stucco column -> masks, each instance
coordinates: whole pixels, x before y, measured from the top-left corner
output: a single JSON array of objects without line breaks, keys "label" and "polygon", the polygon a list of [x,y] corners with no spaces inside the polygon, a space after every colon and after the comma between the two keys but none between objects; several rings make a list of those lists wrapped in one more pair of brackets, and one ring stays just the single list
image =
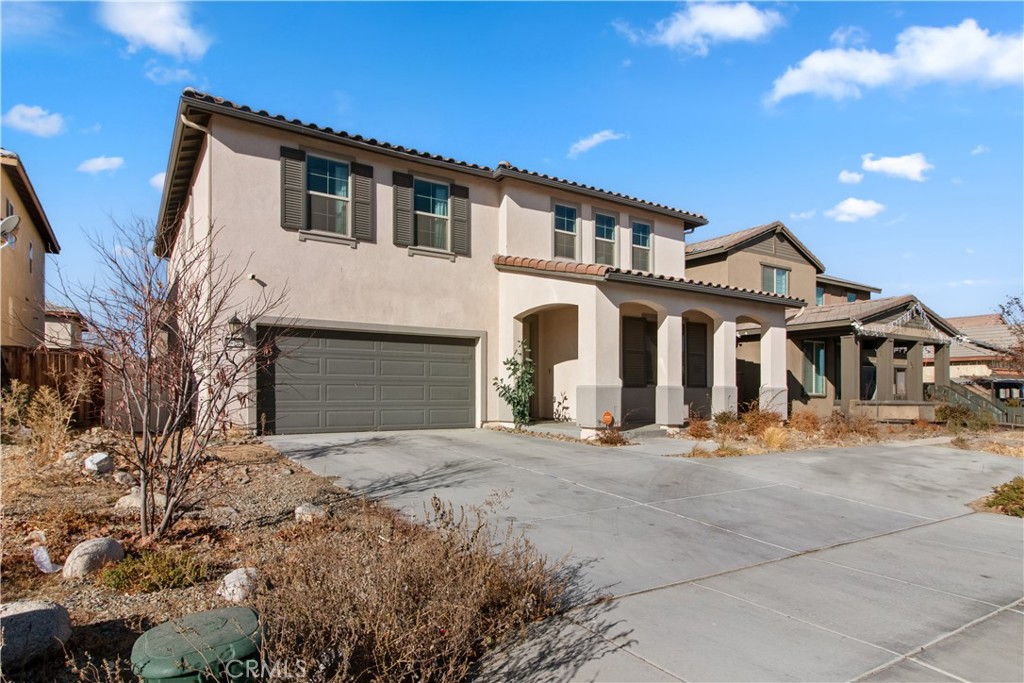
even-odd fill
[{"label": "stucco column", "polygon": [[682,317],[678,315],[660,315],[658,330],[657,384],[656,393],[656,423],[662,426],[669,427],[681,426],[686,421],[688,414],[682,383]]},{"label": "stucco column", "polygon": [[934,384],[937,386],[949,386],[950,382],[950,345],[946,344],[936,344],[934,347]]},{"label": "stucco column", "polygon": [[787,347],[786,329],[782,326],[771,326],[763,329],[760,342],[760,380],[759,407],[763,410],[779,412],[785,420],[788,416],[787,361],[786,355]]},{"label": "stucco column", "polygon": [[[499,289],[499,310],[497,347],[498,355],[498,365],[493,370],[493,375],[487,377],[487,385],[489,393],[495,391],[490,387],[492,377],[496,375],[506,380],[503,361],[511,357],[518,351],[519,345],[523,337],[523,322],[515,317],[520,311],[513,310],[513,305],[506,292],[510,290],[506,283],[501,283],[505,285]],[[497,411],[495,415],[489,418],[500,422],[513,423],[513,416],[510,406],[502,400],[495,398]],[[499,273],[499,279],[504,276]]]},{"label": "stucco column", "polygon": [[578,350],[579,380],[576,407],[578,425],[585,430],[599,428],[602,424],[601,419],[605,411],[611,412],[616,422],[622,422],[620,365],[620,323],[618,307],[597,287],[593,287],[593,295],[586,298],[579,307],[578,326]]},{"label": "stucco column", "polygon": [[738,394],[736,383],[736,324],[734,320],[722,320],[716,324],[713,336],[713,383],[711,395],[712,403],[712,413],[727,411],[735,412],[737,408]]},{"label": "stucco column", "polygon": [[907,367],[906,376],[907,398],[910,401],[917,401],[919,402],[924,400],[923,387],[923,344],[920,342],[912,342],[909,348],[907,356]]},{"label": "stucco column", "polygon": [[842,413],[849,414],[851,402],[859,400],[860,396],[861,372],[860,339],[853,334],[842,336],[840,343],[841,365],[840,369],[842,380],[840,402]]},{"label": "stucco column", "polygon": [[891,401],[894,397],[894,340],[886,337],[878,347],[876,359],[876,365],[877,399],[881,401]]}]

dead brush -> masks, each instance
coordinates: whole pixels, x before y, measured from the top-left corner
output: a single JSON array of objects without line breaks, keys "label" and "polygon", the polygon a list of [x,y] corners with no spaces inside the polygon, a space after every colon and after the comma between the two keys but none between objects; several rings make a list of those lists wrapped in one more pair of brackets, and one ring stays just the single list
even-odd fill
[{"label": "dead brush", "polygon": [[603,446],[622,446],[631,444],[629,440],[618,427],[614,425],[598,430],[594,438],[597,443]]},{"label": "dead brush", "polygon": [[346,515],[315,524],[294,525],[283,531],[291,539],[288,547],[263,563],[255,603],[268,631],[262,654],[267,664],[282,660],[316,662],[316,670],[307,672],[309,681],[462,681],[485,648],[520,633],[527,624],[561,610],[568,585],[559,563],[549,563],[528,540],[507,528],[499,528],[481,509],[456,510],[434,498],[426,526],[417,525],[388,509],[364,503]]},{"label": "dead brush", "polygon": [[823,425],[823,436],[828,440],[834,442],[841,442],[845,439],[849,438],[853,431],[852,427],[846,416],[840,410],[834,410],[825,421]]},{"label": "dead brush", "polygon": [[688,433],[691,438],[705,440],[711,439],[715,436],[708,420],[695,416],[689,417]]},{"label": "dead brush", "polygon": [[769,451],[782,451],[787,447],[789,440],[789,432],[786,428],[778,426],[771,426],[764,429],[759,438],[762,445]]},{"label": "dead brush", "polygon": [[759,408],[757,401],[752,401],[748,408],[741,416],[741,421],[748,434],[755,436],[760,437],[767,428],[780,426],[783,418],[779,412],[768,410],[763,410]]},{"label": "dead brush", "polygon": [[871,439],[877,439],[879,435],[879,425],[874,419],[865,415],[854,415],[849,420],[850,427],[853,433]]},{"label": "dead brush", "polygon": [[810,411],[805,410],[796,412],[790,416],[789,423],[789,427],[805,434],[816,434],[821,427],[821,421],[818,415]]}]

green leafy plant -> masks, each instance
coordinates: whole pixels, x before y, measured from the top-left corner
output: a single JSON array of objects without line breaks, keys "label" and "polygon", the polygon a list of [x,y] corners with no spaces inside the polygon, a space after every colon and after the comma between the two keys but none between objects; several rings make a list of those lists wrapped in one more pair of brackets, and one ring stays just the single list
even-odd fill
[{"label": "green leafy plant", "polygon": [[101,576],[102,583],[113,590],[132,593],[145,593],[187,587],[206,580],[209,569],[208,565],[189,552],[169,549],[168,550],[146,551],[137,556],[131,556],[119,563],[104,570]]},{"label": "green leafy plant", "polygon": [[1018,476],[1008,482],[993,488],[993,494],[988,501],[989,506],[997,509],[1004,514],[1019,517],[1024,517],[1024,477]]},{"label": "green leafy plant", "polygon": [[964,430],[971,431],[986,431],[994,425],[994,418],[987,412],[976,412],[965,406],[961,405],[944,404],[937,407],[935,411],[936,420],[946,423],[947,429],[954,434]]},{"label": "green leafy plant", "polygon": [[499,398],[509,405],[512,411],[515,428],[520,429],[530,421],[530,402],[535,390],[534,385],[535,366],[529,355],[529,346],[525,340],[520,342],[519,346],[513,356],[504,360],[503,364],[508,380],[502,380],[497,377],[493,378],[493,385],[497,391]]}]

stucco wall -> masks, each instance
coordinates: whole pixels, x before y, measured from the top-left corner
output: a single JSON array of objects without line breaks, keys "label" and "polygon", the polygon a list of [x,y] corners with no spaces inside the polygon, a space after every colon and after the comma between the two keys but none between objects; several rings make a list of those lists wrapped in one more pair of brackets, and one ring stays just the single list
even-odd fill
[{"label": "stucco wall", "polygon": [[[4,247],[0,252],[0,300],[2,304],[0,311],[0,344],[5,345],[32,347],[41,343],[44,337],[45,275],[46,248],[42,238],[4,169],[0,174],[0,208],[5,218],[8,199],[13,205],[15,214],[21,218],[14,246]],[[33,256],[31,273],[29,269],[29,258],[30,246]]]}]

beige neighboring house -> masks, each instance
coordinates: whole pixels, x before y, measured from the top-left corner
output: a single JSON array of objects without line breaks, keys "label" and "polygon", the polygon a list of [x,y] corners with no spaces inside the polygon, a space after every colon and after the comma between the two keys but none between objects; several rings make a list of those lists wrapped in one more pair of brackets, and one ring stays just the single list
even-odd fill
[{"label": "beige neighboring house", "polygon": [[44,341],[45,321],[45,283],[46,255],[59,253],[60,247],[22,161],[18,155],[8,150],[0,150],[0,163],[2,170],[0,177],[0,209],[4,218],[16,214],[20,219],[14,245],[4,245],[0,253],[0,345],[4,350],[5,365],[14,349],[30,349],[38,346]]},{"label": "beige neighboring house", "polygon": [[50,349],[82,349],[82,334],[86,329],[84,318],[78,311],[72,308],[48,304],[45,311],[45,346]]},{"label": "beige neighboring house", "polygon": [[[964,336],[952,344],[950,355],[950,373],[953,380],[992,399],[1005,401],[1020,400],[1024,395],[1024,376],[1010,368],[1007,362],[1008,351],[1016,342],[1012,330],[999,313],[949,318],[950,323],[955,325]],[[934,358],[928,354],[925,358],[925,380],[929,381],[934,375]]]},{"label": "beige neighboring house", "polygon": [[704,413],[736,408],[737,326],[745,326],[760,342],[759,384],[767,401],[786,410],[785,310],[804,304],[798,297],[759,291],[759,286],[704,282],[687,270],[686,238],[708,220],[692,212],[499,163],[494,169],[277,116],[186,88],[179,101],[159,217],[157,251],[173,260],[176,245],[206,238],[217,225],[216,251],[253,275],[242,294],[257,296],[263,286],[288,287],[287,319],[261,319],[258,330],[276,361],[249,384],[256,395],[239,420],[277,433],[467,427],[511,422],[511,413],[491,385],[521,340],[527,340],[537,367],[534,418],[550,419],[559,401],[585,434],[598,427],[606,410],[617,420],[675,427],[686,422],[689,405]]},{"label": "beige neighboring house", "polygon": [[[932,418],[932,405],[925,400],[924,356],[927,348],[937,360],[939,384],[949,384],[949,349],[960,331],[912,295],[872,299],[880,288],[824,274],[825,267],[785,225],[778,221],[687,245],[687,272],[695,278],[742,287],[754,287],[781,295],[795,295],[809,304],[805,307],[791,309],[787,315],[787,374],[788,396],[793,410],[804,408],[824,416],[839,408],[845,413],[860,412],[884,419]],[[759,398],[760,339],[741,327],[737,369],[740,404]]]}]

